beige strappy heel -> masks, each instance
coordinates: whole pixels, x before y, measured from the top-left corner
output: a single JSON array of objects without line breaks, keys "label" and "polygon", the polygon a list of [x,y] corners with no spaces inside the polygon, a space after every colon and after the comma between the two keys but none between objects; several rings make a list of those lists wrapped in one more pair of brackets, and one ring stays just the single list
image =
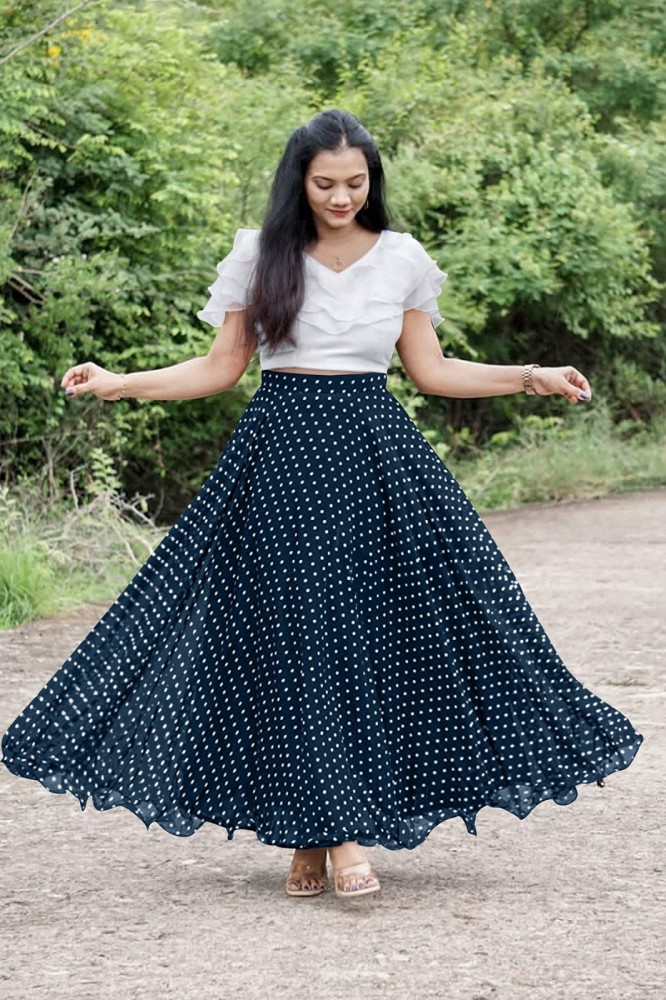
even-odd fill
[{"label": "beige strappy heel", "polygon": [[[335,894],[346,898],[356,897],[380,891],[381,886],[375,871],[370,861],[366,860],[357,863],[339,868],[333,867],[333,874]],[[350,882],[356,880],[357,888],[345,888],[345,882]]]}]

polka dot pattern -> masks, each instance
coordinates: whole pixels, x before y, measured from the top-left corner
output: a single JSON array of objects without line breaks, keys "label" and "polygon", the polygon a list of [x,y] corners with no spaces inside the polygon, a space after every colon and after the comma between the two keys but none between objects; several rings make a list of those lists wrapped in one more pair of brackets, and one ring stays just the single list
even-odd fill
[{"label": "polka dot pattern", "polygon": [[237,829],[253,830],[264,844],[302,848],[356,839],[363,845],[414,849],[442,821],[458,816],[474,836],[476,815],[483,806],[501,807],[522,819],[545,798],[565,806],[577,798],[577,787],[629,766],[643,740],[626,717],[584,687],[562,663],[497,545],[454,477],[386,386],[386,373],[319,375],[266,371],[209,478],[121,595],[4,734],[2,762],[16,775],[39,780],[50,792],[72,792],[84,809],[89,796],[99,811],[121,806],[176,836],[191,836],[206,820],[226,828],[229,840]]}]

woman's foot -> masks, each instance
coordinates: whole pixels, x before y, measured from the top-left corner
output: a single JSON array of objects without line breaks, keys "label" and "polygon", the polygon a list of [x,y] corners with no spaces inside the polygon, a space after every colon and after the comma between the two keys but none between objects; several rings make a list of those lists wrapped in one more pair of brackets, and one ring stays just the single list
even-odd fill
[{"label": "woman's foot", "polygon": [[380,884],[375,872],[362,847],[355,841],[349,841],[337,847],[328,848],[333,868],[334,883],[336,895],[349,897],[368,894],[380,890]]},{"label": "woman's foot", "polygon": [[328,886],[327,863],[327,857],[326,848],[314,848],[310,849],[295,849],[285,888],[288,895],[307,896],[317,895],[325,891]]}]

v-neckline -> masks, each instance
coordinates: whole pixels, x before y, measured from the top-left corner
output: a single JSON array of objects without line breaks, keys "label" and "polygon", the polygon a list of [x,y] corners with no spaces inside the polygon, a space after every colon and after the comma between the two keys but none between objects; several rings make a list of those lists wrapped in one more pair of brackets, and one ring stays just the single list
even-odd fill
[{"label": "v-neckline", "polygon": [[345,274],[363,261],[373,252],[383,239],[385,230],[381,230],[377,239],[365,253],[339,272],[324,264],[307,251],[303,251],[304,255],[324,270],[336,276]]}]

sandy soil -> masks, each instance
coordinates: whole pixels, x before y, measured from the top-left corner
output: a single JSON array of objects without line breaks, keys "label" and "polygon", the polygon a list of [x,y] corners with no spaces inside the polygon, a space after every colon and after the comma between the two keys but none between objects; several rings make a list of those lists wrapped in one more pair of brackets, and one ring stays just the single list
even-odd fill
[{"label": "sandy soil", "polygon": [[[9,1000],[175,997],[220,1000],[234,997],[345,1000],[440,998],[447,1000],[630,1000],[666,995],[664,844],[666,784],[665,693],[666,489],[596,500],[483,515],[568,668],[591,689],[628,716],[646,739],[631,767],[607,778],[605,787],[581,785],[576,803],[563,807],[544,801],[523,822],[499,809],[481,810],[475,839],[458,819],[442,823],[416,851],[369,850],[383,883],[381,893],[351,902],[337,899],[332,892],[312,899],[289,899],[282,888],[291,852],[259,844],[251,831],[239,831],[230,843],[223,829],[207,823],[189,839],[174,838],[155,825],[149,830],[126,809],[97,813],[90,802],[84,813],[71,795],[56,796],[0,767],[0,841],[2,856],[0,993]],[[106,605],[94,605],[71,617],[36,622],[0,635],[0,730],[4,730],[101,616]]]}]

